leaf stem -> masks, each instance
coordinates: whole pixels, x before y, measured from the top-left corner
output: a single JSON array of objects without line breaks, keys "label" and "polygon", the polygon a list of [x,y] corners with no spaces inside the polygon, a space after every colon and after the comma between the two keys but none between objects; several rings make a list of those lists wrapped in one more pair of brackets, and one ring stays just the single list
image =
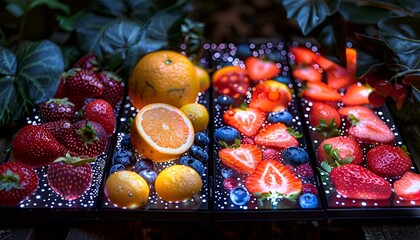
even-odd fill
[{"label": "leaf stem", "polygon": [[[397,13],[398,13],[414,17],[419,17],[420,15],[420,14],[410,11],[410,10],[391,3],[383,2],[385,1],[367,0],[359,0],[361,1],[356,1],[356,5],[359,6],[367,6],[381,8],[393,11]],[[355,2],[353,1],[347,1],[350,2]]]},{"label": "leaf stem", "polygon": [[394,81],[392,80],[396,81],[397,79],[398,78],[404,76],[408,74],[415,73],[420,73],[420,69],[411,69],[413,70],[409,70],[401,72],[398,73],[393,76],[392,77],[390,81]]}]

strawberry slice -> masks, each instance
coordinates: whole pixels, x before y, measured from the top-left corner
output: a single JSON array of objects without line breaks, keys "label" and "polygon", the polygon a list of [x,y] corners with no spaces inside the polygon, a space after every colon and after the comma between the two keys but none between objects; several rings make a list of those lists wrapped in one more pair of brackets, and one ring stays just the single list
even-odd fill
[{"label": "strawberry slice", "polygon": [[218,155],[221,161],[227,166],[238,171],[239,172],[249,174],[253,173],[256,168],[258,164],[262,159],[262,153],[260,149],[256,146],[252,144],[240,144],[240,142],[236,141],[233,147],[226,147],[218,151]]},{"label": "strawberry slice", "polygon": [[286,198],[292,200],[296,199],[300,194],[302,190],[302,181],[298,178],[295,175],[287,166],[275,160],[269,159],[263,161],[259,163],[254,173],[248,176],[245,180],[245,186],[248,190],[252,194],[257,197],[270,198]]},{"label": "strawberry slice", "polygon": [[294,69],[293,68],[292,74],[295,79],[300,79],[298,80],[306,81],[317,82],[322,80],[322,73],[318,70],[311,66],[305,66],[307,67],[302,67]]},{"label": "strawberry slice", "polygon": [[317,56],[314,52],[309,49],[302,47],[291,47],[289,50],[293,55],[297,64],[300,65],[308,65],[312,63],[313,63],[313,61]]},{"label": "strawberry slice", "polygon": [[346,106],[363,105],[369,104],[369,100],[368,98],[369,94],[374,90],[366,84],[355,83],[355,84],[350,85],[347,89],[344,95],[345,96],[342,96],[341,100]]},{"label": "strawberry slice", "polygon": [[357,80],[354,76],[355,75],[350,75],[348,71],[344,68],[338,65],[334,64],[327,71],[327,82],[329,87],[334,89],[338,89],[346,87],[358,81]]},{"label": "strawberry slice", "polygon": [[341,98],[341,96],[336,90],[329,87],[324,83],[322,82],[305,82],[304,86],[303,87],[302,96],[310,100],[315,101],[319,101],[323,102],[328,101],[339,101]]},{"label": "strawberry slice", "polygon": [[331,170],[330,175],[331,182],[334,187],[338,193],[344,197],[348,198],[357,199],[389,199],[392,193],[392,188],[390,183],[383,178],[375,174],[369,170],[359,165],[353,164],[344,164]]},{"label": "strawberry slice", "polygon": [[245,59],[244,62],[246,68],[249,76],[251,80],[255,82],[256,81],[270,79],[275,77],[281,73],[281,69],[277,67],[276,63],[272,61],[259,58],[258,57],[250,56]]},{"label": "strawberry slice", "polygon": [[257,109],[253,108],[248,108],[244,105],[242,105],[241,108],[233,108],[226,111],[223,115],[223,120],[229,125],[235,128],[243,134],[248,137],[254,136],[260,129],[266,118],[265,113]]},{"label": "strawberry slice", "polygon": [[279,123],[270,124],[263,127],[258,134],[254,138],[255,143],[262,146],[275,148],[281,150],[290,147],[299,145],[297,138],[303,136],[295,130],[287,127],[284,123],[278,122]]},{"label": "strawberry slice", "polygon": [[420,174],[409,171],[408,171],[398,180],[394,182],[394,190],[396,195],[400,198],[404,200],[420,200]]},{"label": "strawberry slice", "polygon": [[338,110],[341,115],[346,116],[352,125],[348,131],[350,136],[352,136],[364,143],[371,144],[391,144],[395,141],[395,137],[393,133],[386,123],[381,120],[372,110],[367,107],[361,106],[355,106],[351,107],[343,107]]},{"label": "strawberry slice", "polygon": [[274,80],[267,80],[257,84],[252,91],[252,98],[250,102],[249,106],[253,108],[257,108],[264,112],[271,112],[284,111],[289,105],[292,99],[291,89],[285,84],[278,82]]}]

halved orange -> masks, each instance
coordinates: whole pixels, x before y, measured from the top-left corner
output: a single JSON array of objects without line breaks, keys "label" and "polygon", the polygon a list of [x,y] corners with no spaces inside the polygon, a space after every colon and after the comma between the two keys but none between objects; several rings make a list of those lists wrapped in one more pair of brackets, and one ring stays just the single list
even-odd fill
[{"label": "halved orange", "polygon": [[133,145],[137,151],[145,157],[156,162],[164,162],[176,159],[178,158],[190,148],[194,140],[194,129],[192,124],[187,115],[178,108],[168,104],[162,103],[154,103],[145,106],[138,112],[131,126],[130,134]]}]

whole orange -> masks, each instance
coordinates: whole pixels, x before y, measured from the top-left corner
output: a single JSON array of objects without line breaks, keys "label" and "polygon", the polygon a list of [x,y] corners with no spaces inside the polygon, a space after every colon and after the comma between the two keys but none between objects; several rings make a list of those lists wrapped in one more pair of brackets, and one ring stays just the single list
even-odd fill
[{"label": "whole orange", "polygon": [[132,104],[139,110],[144,106],[151,103],[166,103],[179,108],[186,104],[195,102],[199,92],[200,85],[194,64],[186,57],[178,52],[167,50],[161,50],[147,54],[140,59],[133,70],[129,78],[128,89],[128,93],[131,99]]}]

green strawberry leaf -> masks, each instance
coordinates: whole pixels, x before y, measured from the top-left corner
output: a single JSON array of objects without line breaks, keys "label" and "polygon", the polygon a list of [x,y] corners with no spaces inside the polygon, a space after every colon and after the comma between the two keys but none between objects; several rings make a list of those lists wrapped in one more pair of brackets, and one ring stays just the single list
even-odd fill
[{"label": "green strawberry leaf", "polygon": [[358,125],[356,124],[360,121],[359,120],[355,115],[351,114],[348,116],[348,118],[349,120],[352,125]]},{"label": "green strawberry leaf", "polygon": [[304,135],[303,134],[296,130],[292,128],[288,127],[287,129],[286,127],[286,131],[291,135],[296,138],[300,138]]}]

